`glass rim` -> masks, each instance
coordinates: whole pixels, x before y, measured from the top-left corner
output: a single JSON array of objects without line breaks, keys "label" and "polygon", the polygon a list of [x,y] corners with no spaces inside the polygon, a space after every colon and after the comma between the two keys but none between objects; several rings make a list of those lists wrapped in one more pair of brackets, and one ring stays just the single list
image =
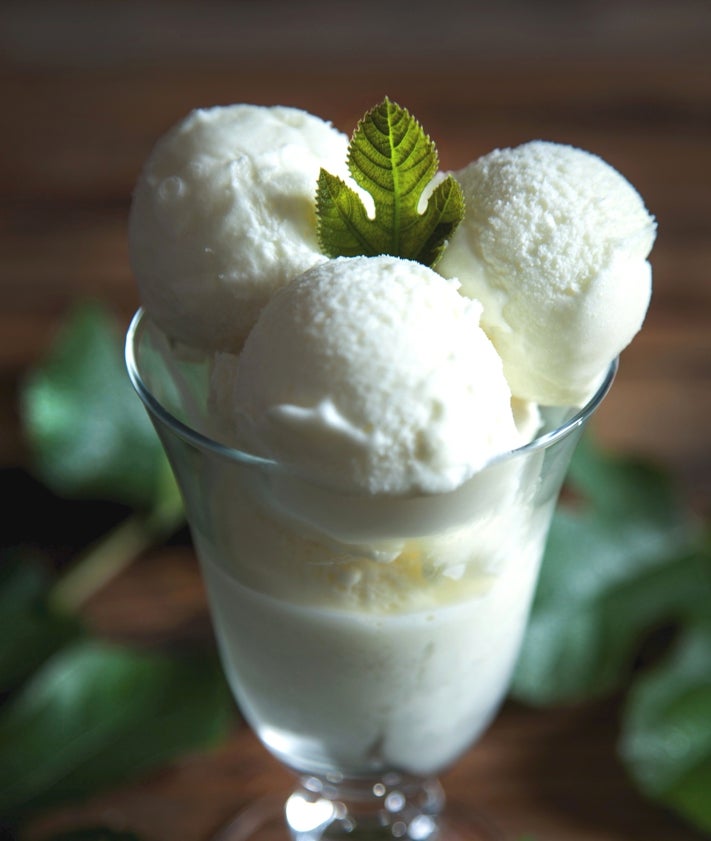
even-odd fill
[{"label": "glass rim", "polygon": [[[140,306],[132,318],[126,334],[125,349],[125,363],[131,383],[149,413],[185,441],[200,449],[246,465],[258,466],[285,467],[279,461],[253,454],[219,442],[180,420],[157,399],[142,377],[137,360],[136,348],[146,323],[151,318]],[[548,448],[587,422],[609,391],[618,370],[619,358],[615,358],[591,398],[568,419],[553,429],[513,449],[496,454],[475,471],[480,472],[501,461]]]}]

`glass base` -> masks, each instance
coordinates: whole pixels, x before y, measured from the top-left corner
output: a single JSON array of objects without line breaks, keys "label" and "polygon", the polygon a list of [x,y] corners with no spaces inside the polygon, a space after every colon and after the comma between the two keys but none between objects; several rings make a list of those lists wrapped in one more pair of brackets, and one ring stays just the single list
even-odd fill
[{"label": "glass base", "polygon": [[334,783],[313,777],[304,778],[294,793],[284,802],[283,798],[271,796],[259,800],[242,812],[216,835],[213,841],[506,841],[503,833],[485,817],[469,809],[443,815],[444,796],[438,781],[405,779],[393,776],[377,782],[353,781]]}]

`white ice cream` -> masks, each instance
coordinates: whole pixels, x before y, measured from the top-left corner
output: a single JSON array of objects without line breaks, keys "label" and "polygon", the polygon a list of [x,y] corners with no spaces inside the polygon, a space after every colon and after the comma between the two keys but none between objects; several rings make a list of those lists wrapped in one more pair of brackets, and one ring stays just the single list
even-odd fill
[{"label": "white ice cream", "polygon": [[[226,670],[244,712],[271,750],[297,769],[365,774],[390,769],[430,775],[454,760],[487,725],[506,689],[524,628],[556,489],[540,483],[541,452],[480,470],[486,461],[523,443],[498,355],[478,325],[480,307],[429,268],[392,257],[338,259],[316,266],[278,292],[263,311],[239,358],[221,354],[213,374],[211,404],[247,450],[280,461],[280,466],[260,468],[215,462],[209,475],[210,527],[193,527],[213,607]],[[539,419],[530,406],[516,406],[529,435]]]},{"label": "white ice cream", "polygon": [[[222,659],[242,710],[269,749],[298,772],[363,776],[390,771],[434,775],[452,762],[487,725],[505,693],[521,642],[548,526],[576,433],[547,449],[533,446],[511,458],[499,457],[530,440],[542,422],[536,402],[559,406],[542,414],[561,421],[569,404],[584,400],[642,320],[649,295],[648,255],[655,227],[635,191],[613,170],[587,153],[542,142],[494,153],[457,174],[467,195],[467,216],[436,271],[395,257],[323,259],[316,249],[313,196],[319,166],[342,174],[347,141],[329,126],[299,111],[237,106],[193,114],[158,145],[137,188],[131,217],[131,250],[144,304],[155,322],[151,364],[164,359],[159,400],[183,402],[168,409],[205,435],[251,454],[170,441],[210,597]],[[178,354],[162,332],[203,352]]]},{"label": "white ice cream", "polygon": [[172,339],[201,348],[238,351],[257,316],[275,290],[323,258],[317,243],[314,197],[320,166],[343,175],[348,139],[323,120],[298,109],[244,104],[196,110],[168,132],[156,145],[144,167],[134,193],[129,222],[130,255],[143,306]]},{"label": "white ice cream", "polygon": [[235,420],[238,439],[247,449],[294,466],[300,474],[343,490],[390,494],[449,491],[461,484],[490,458],[523,443],[514,421],[510,394],[497,353],[479,326],[480,305],[458,294],[456,287],[423,265],[391,256],[334,259],[315,267],[278,292],[268,304],[246,342],[237,367],[229,413]]},{"label": "white ice cream", "polygon": [[187,484],[202,515],[193,517],[192,528],[211,603],[224,666],[243,713],[270,750],[296,771],[360,776],[389,770],[428,775],[440,772],[466,750],[489,723],[506,692],[520,646],[559,481],[545,473],[543,452],[534,450],[512,461],[495,462],[450,492],[398,496],[346,491],[309,482],[287,468],[217,459],[186,460]]},{"label": "white ice cream", "polygon": [[457,230],[436,269],[445,276],[459,278],[463,293],[483,302],[482,325],[502,357],[507,379],[514,395],[545,405],[582,404],[589,398],[614,359],[640,329],[651,295],[651,269],[647,259],[655,237],[655,223],[634,188],[614,169],[595,155],[566,145],[536,141],[512,149],[496,150],[454,174],[465,192],[466,218]]},{"label": "white ice cream", "polygon": [[[238,518],[217,543],[195,532],[226,670],[244,713],[268,747],[291,767],[313,773],[337,770],[355,776],[391,770],[434,775],[457,759],[489,723],[506,691],[520,645],[535,584],[552,498],[536,507],[519,492],[510,506],[495,512],[492,505],[473,513],[471,525],[458,539],[454,531],[451,550],[461,562],[457,571],[446,569],[450,556],[444,534],[433,540],[433,553],[426,558],[428,539],[410,540],[400,556],[386,562],[335,551],[276,518],[267,508],[245,504]],[[498,544],[477,535],[477,521],[499,537]],[[247,496],[242,489],[232,500],[241,505]]]}]

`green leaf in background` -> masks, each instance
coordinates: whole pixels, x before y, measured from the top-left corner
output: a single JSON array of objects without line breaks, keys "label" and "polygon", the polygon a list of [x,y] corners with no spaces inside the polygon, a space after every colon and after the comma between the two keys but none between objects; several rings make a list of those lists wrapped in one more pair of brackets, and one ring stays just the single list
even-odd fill
[{"label": "green leaf in background", "polygon": [[460,186],[452,176],[447,176],[437,185],[428,199],[424,211],[420,213],[420,200],[437,173],[438,157],[434,144],[407,110],[386,99],[363,117],[352,137],[348,152],[349,170],[355,182],[373,198],[376,216],[370,220],[359,195],[342,180],[322,169],[319,177],[316,200],[319,239],[322,250],[328,257],[388,254],[414,260],[433,267],[441,255],[447,241],[464,216],[464,199]]},{"label": "green leaf in background", "polygon": [[0,814],[14,821],[65,800],[85,797],[98,790],[166,762],[186,752],[209,746],[225,734],[234,716],[234,705],[215,657],[176,658],[154,653],[143,653],[94,641],[76,643],[51,658],[0,711]]},{"label": "green leaf in background", "polygon": [[[629,695],[625,706],[619,751],[628,770],[642,792],[676,810],[699,828],[711,834],[711,585],[700,591],[704,596],[704,615],[700,615],[685,628],[675,648],[662,664],[636,682]],[[711,582],[711,565],[708,554],[705,568]]]},{"label": "green leaf in background", "polygon": [[0,641],[0,692],[5,693],[15,688],[50,656],[68,642],[77,638],[83,633],[82,626],[76,618],[53,609],[48,598],[51,580],[49,572],[37,558],[19,552],[9,557],[4,557],[0,563]]},{"label": "green leaf in background", "polygon": [[111,500],[142,508],[153,508],[165,492],[171,493],[166,480],[169,473],[161,446],[144,409],[132,389],[124,365],[121,338],[113,321],[99,305],[83,304],[72,313],[58,336],[45,363],[33,372],[24,385],[22,403],[24,426],[35,457],[36,468],[43,481],[59,495]]},{"label": "green leaf in background", "polygon": [[599,453],[588,438],[577,451],[571,470],[571,482],[585,498],[580,506],[556,511],[551,528],[529,626],[512,687],[513,696],[536,705],[571,702],[605,694],[620,686],[629,674],[644,638],[660,624],[675,617],[693,595],[696,584],[690,551],[696,532],[669,478],[654,468]]},{"label": "green leaf in background", "polygon": [[79,305],[62,328],[44,364],[29,375],[22,392],[22,407],[25,430],[32,449],[35,468],[44,482],[61,496],[103,499],[123,503],[140,510],[117,527],[84,555],[55,587],[51,598],[54,606],[64,611],[75,610],[92,594],[149,546],[164,539],[185,521],[178,488],[157,435],[137,395],[133,391],[125,369],[121,337],[112,318],[97,304]]},{"label": "green leaf in background", "polygon": [[669,473],[647,461],[605,453],[595,445],[591,435],[585,435],[580,441],[573,457],[567,479],[568,484],[579,492],[596,514],[613,526],[621,521],[639,523],[642,531],[640,539],[655,543],[660,539],[672,539],[675,531],[685,533],[689,525],[689,513],[679,490]]}]

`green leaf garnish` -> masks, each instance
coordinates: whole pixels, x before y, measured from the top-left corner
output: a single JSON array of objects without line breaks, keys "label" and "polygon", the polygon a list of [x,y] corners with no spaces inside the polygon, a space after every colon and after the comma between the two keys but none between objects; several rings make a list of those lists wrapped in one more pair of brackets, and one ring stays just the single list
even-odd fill
[{"label": "green leaf garnish", "polygon": [[348,166],[355,183],[372,197],[375,208],[374,219],[369,218],[360,196],[341,179],[322,169],[319,176],[316,200],[320,248],[328,257],[388,254],[417,261],[434,267],[464,214],[464,200],[461,188],[452,176],[446,176],[433,190],[422,213],[418,209],[422,197],[438,170],[438,158],[435,145],[407,110],[385,98],[383,102],[367,113],[360,122],[350,142],[348,153]]}]

